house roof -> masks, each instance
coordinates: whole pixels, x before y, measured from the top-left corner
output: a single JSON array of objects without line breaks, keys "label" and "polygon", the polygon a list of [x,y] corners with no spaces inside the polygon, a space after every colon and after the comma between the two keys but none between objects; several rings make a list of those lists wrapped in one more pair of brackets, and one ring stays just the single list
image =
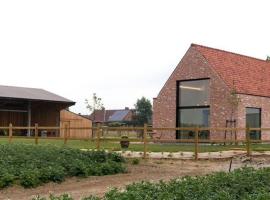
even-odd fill
[{"label": "house roof", "polygon": [[123,121],[126,116],[129,112],[129,110],[119,110],[115,111],[110,117],[109,115],[108,121],[110,122],[119,121]]},{"label": "house roof", "polygon": [[73,115],[84,118],[90,121],[92,121],[89,117],[89,115],[81,115],[80,113],[76,113],[67,109],[64,109],[60,111],[63,113],[67,112],[72,114]]},{"label": "house roof", "polygon": [[195,44],[190,45],[195,48],[199,52],[203,55],[214,71],[224,80],[225,84],[231,88],[236,90],[236,92],[242,94],[246,94],[260,96],[270,97],[270,62],[268,61],[255,58],[226,51],[217,49]]},{"label": "house roof", "polygon": [[93,113],[88,117],[91,119],[96,122],[109,122],[124,121],[126,117],[129,113],[130,112],[134,111],[130,109],[126,109],[110,110],[106,110],[102,109],[104,110],[95,110],[95,113]]},{"label": "house roof", "polygon": [[56,102],[67,103],[71,104],[75,104],[75,102],[50,92],[42,89],[32,88],[20,87],[8,86],[4,86],[0,85],[0,98],[9,98],[27,100],[39,100]]}]

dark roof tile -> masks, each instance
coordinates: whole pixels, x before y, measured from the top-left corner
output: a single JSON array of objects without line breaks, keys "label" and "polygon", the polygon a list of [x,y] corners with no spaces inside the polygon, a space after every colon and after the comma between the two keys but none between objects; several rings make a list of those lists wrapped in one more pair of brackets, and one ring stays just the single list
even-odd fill
[{"label": "dark roof tile", "polygon": [[58,102],[62,102],[67,103],[74,104],[75,102],[50,92],[42,89],[32,88],[21,87],[7,86],[1,86],[0,84],[0,98],[13,98],[18,99],[37,100],[51,101]]}]

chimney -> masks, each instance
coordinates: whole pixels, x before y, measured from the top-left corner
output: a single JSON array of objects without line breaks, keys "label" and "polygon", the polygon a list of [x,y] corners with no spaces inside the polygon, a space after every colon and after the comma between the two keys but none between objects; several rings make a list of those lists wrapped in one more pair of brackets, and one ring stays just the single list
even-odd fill
[{"label": "chimney", "polygon": [[269,62],[270,62],[270,56],[267,56],[266,61]]},{"label": "chimney", "polygon": [[125,107],[125,110],[129,110],[129,107]]}]

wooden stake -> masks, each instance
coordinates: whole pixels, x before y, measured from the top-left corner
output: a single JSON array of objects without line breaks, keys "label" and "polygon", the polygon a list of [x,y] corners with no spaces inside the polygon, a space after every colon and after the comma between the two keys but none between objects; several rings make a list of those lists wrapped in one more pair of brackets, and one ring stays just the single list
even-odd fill
[{"label": "wooden stake", "polygon": [[69,125],[65,124],[64,135],[64,143],[66,146],[67,142],[67,138],[68,130],[68,126]]},{"label": "wooden stake", "polygon": [[38,142],[38,125],[39,124],[35,123],[35,143],[37,146]]},{"label": "wooden stake", "polygon": [[12,139],[12,131],[13,133],[12,128],[12,123],[10,123],[9,126],[9,143],[11,143]]},{"label": "wooden stake", "polygon": [[143,158],[146,159],[147,157],[146,152],[147,154],[147,128],[148,126],[145,122],[144,126],[143,139],[144,147],[144,151]]},{"label": "wooden stake", "polygon": [[250,144],[250,128],[251,127],[247,126],[246,133],[246,142],[247,156],[250,156],[251,155]]},{"label": "wooden stake", "polygon": [[99,122],[97,128],[98,128],[97,131],[97,139],[96,148],[99,152],[100,148],[100,141],[101,129],[101,125]]},{"label": "wooden stake", "polygon": [[195,160],[198,160],[198,150],[199,136],[199,129],[197,126],[195,129],[195,142],[194,140],[195,147],[194,152],[195,156]]}]

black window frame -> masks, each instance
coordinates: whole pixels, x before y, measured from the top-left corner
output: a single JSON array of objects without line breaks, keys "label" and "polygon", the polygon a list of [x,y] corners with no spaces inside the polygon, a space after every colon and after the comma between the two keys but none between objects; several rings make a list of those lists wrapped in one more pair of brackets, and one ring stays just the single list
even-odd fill
[{"label": "black window frame", "polygon": [[[209,105],[193,106],[180,106],[181,102],[180,101],[180,83],[183,82],[194,81],[209,80],[210,82],[210,78],[200,78],[198,79],[193,79],[177,80],[176,83],[176,89],[177,87],[176,94],[176,127],[179,127],[181,119],[179,112],[182,109],[192,109],[205,108],[209,108],[210,111],[210,96],[209,99]],[[176,139],[180,139],[180,134],[181,134],[179,130],[177,130],[176,133]],[[210,90],[210,88],[208,89]],[[210,95],[210,91],[209,92]]]}]

